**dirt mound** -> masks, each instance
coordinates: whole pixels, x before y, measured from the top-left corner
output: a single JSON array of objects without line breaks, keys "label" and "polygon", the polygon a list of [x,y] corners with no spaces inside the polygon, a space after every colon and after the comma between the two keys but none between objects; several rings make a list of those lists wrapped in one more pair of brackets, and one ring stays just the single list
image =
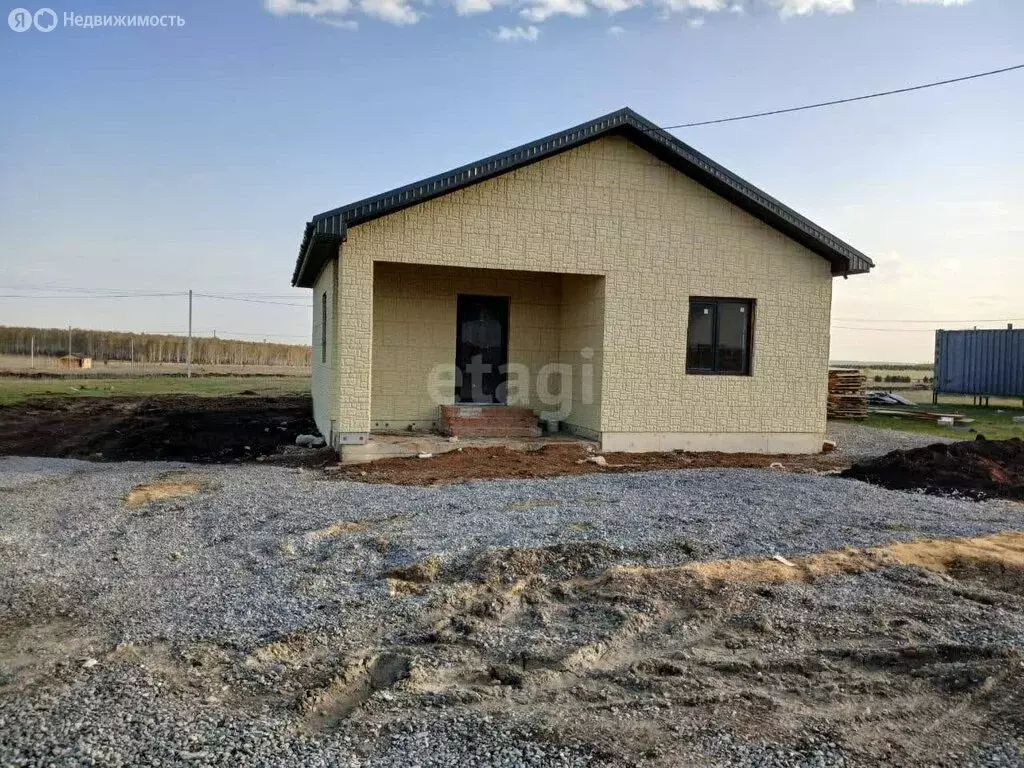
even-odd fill
[{"label": "dirt mound", "polygon": [[[140,460],[163,460],[214,463],[250,460],[277,456],[284,447],[293,446],[297,434],[315,433],[310,396],[254,397],[200,397],[185,395],[167,395],[144,398],[128,397],[39,398],[0,408],[0,455],[80,458],[109,461]],[[300,458],[306,460],[318,452],[302,449]]]},{"label": "dirt mound", "polygon": [[976,499],[999,497],[1024,501],[1024,442],[1017,438],[1003,441],[991,441],[980,438],[974,441],[932,445],[910,450],[894,451],[883,456],[860,462],[843,472],[841,476],[861,480],[895,490],[920,490],[937,495],[960,495]]},{"label": "dirt mound", "polygon": [[488,550],[472,559],[464,568],[458,569],[458,575],[462,578],[483,583],[512,583],[520,579],[540,574],[562,579],[591,574],[607,567],[622,557],[623,553],[620,549],[597,542],[573,542],[538,548],[512,548]]}]

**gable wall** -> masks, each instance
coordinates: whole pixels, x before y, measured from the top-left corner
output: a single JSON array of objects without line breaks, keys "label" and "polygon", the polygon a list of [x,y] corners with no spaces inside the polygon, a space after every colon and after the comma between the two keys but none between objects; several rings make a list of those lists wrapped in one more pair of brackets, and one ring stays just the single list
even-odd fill
[{"label": "gable wall", "polygon": [[[605,434],[664,433],[794,434],[819,435],[824,431],[831,281],[828,262],[772,229],[624,139],[607,137],[497,178],[349,229],[339,279],[343,332],[339,337],[340,431],[367,431],[370,421],[370,397],[373,366],[373,261],[605,275],[603,321],[600,428]],[[757,300],[752,377],[685,375],[687,306],[690,295],[751,298]]]},{"label": "gable wall", "polygon": [[[337,401],[333,387],[333,367],[336,350],[332,340],[335,336],[331,320],[336,317],[336,295],[334,285],[334,278],[337,265],[336,260],[326,264],[314,283],[313,290],[312,362],[311,367],[313,410],[315,423],[318,429],[325,438],[329,438],[332,419],[336,417]],[[326,293],[328,313],[326,329],[323,324],[322,307],[322,298]],[[323,363],[321,341],[326,333],[327,339],[327,360]]]}]

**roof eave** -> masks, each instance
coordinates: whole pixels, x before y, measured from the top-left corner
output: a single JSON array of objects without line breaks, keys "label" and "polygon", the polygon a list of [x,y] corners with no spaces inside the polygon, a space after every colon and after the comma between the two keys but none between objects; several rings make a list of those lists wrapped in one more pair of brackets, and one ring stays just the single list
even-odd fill
[{"label": "roof eave", "polygon": [[300,254],[292,279],[292,287],[311,288],[325,265],[332,258],[338,255],[338,248],[346,238],[347,229],[343,222],[340,227],[326,225],[315,220],[307,223],[300,249]]}]

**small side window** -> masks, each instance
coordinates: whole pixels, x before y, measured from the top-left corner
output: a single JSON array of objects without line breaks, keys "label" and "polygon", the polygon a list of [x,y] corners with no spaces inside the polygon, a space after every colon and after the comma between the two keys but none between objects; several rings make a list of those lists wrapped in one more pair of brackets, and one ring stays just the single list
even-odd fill
[{"label": "small side window", "polygon": [[327,292],[322,293],[321,310],[321,316],[322,320],[321,329],[321,362],[326,364],[327,360],[328,330],[329,324],[328,320],[327,297]]},{"label": "small side window", "polygon": [[751,368],[752,346],[752,329],[754,301],[745,299],[690,298],[686,366],[687,374],[708,374],[749,375]]}]

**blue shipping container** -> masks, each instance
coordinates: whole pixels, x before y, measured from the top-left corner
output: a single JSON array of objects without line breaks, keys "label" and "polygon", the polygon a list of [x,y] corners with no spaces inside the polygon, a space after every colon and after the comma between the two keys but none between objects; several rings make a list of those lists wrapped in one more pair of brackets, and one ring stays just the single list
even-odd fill
[{"label": "blue shipping container", "polygon": [[994,330],[976,330],[936,331],[936,339],[933,389],[936,394],[959,394],[1024,398],[1024,329],[998,329]]}]

